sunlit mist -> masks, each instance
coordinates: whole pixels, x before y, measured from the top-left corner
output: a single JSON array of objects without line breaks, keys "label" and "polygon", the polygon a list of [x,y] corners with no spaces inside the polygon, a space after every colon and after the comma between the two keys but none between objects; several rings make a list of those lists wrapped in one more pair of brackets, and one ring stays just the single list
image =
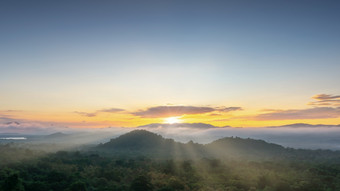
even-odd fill
[{"label": "sunlit mist", "polygon": [[164,119],[164,123],[172,124],[176,123],[180,123],[183,121],[179,118],[181,117],[169,117]]}]

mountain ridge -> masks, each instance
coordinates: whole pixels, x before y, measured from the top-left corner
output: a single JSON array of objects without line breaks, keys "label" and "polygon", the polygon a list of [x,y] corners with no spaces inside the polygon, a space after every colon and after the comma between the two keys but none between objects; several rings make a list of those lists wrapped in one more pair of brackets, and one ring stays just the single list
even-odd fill
[{"label": "mountain ridge", "polygon": [[201,144],[190,141],[186,143],[177,142],[172,139],[167,139],[155,133],[145,130],[134,130],[113,139],[108,142],[97,145],[94,149],[104,153],[110,154],[143,155],[154,157],[187,158],[193,159],[198,158],[240,158],[250,160],[255,160],[278,159],[278,160],[294,158],[303,160],[309,156],[313,156],[313,160],[323,159],[336,160],[340,159],[340,151],[320,150],[294,149],[290,148],[286,148],[278,144],[273,143],[269,143],[263,140],[258,140],[249,138],[227,137],[219,139],[207,144]]}]

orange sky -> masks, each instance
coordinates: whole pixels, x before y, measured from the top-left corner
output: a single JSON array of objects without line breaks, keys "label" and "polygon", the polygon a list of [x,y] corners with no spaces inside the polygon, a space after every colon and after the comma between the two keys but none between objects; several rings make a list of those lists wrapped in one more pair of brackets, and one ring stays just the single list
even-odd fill
[{"label": "orange sky", "polygon": [[331,124],[335,125],[340,123],[339,119],[340,110],[337,105],[339,101],[339,96],[333,96],[324,94],[314,96],[306,102],[305,107],[289,109],[285,108],[258,108],[246,107],[242,105],[234,106],[200,106],[178,105],[169,104],[165,105],[134,108],[123,108],[111,107],[83,110],[56,111],[52,110],[5,110],[1,111],[2,117],[7,117],[13,121],[19,120],[41,122],[55,124],[62,124],[66,126],[79,128],[86,127],[134,127],[154,123],[169,123],[169,117],[171,123],[207,123],[215,126],[250,127],[276,126],[297,123],[322,124]]}]

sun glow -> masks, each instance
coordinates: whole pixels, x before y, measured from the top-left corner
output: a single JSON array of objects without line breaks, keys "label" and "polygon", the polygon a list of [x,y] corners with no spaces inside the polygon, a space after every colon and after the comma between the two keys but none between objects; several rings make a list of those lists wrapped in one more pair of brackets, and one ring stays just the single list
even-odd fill
[{"label": "sun glow", "polygon": [[164,119],[164,123],[172,124],[176,123],[180,123],[182,120],[178,118],[180,117],[169,117]]}]

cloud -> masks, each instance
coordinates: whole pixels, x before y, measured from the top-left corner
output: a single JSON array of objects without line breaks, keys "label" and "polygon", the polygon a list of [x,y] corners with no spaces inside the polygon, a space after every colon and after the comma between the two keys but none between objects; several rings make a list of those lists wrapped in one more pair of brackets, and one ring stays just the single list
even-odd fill
[{"label": "cloud", "polygon": [[97,112],[91,113],[85,112],[81,112],[75,111],[74,113],[78,114],[82,116],[89,117],[93,117],[97,116]]},{"label": "cloud", "polygon": [[5,110],[5,112],[23,112],[23,110]]},{"label": "cloud", "polygon": [[315,119],[332,118],[336,118],[340,117],[340,107],[335,108],[329,107],[318,107],[316,108],[305,109],[297,110],[283,110],[273,111],[268,113],[260,114],[254,117],[254,119],[259,120],[286,120],[307,119]]},{"label": "cloud", "polygon": [[320,124],[312,125],[314,124],[300,123],[293,123],[295,124],[290,124],[279,126],[270,126],[266,128],[287,128],[285,127],[292,128],[334,128],[334,127],[336,128],[340,127],[340,125],[334,125]]},{"label": "cloud", "polygon": [[320,107],[313,107],[315,108],[301,109],[278,110],[269,109],[261,111],[266,113],[264,113],[253,116],[243,117],[247,119],[258,120],[287,120],[310,119],[319,119],[336,118],[340,117],[340,95],[318,94],[312,97],[315,101],[309,103],[309,105],[318,106]]},{"label": "cloud", "polygon": [[209,116],[221,116],[221,114],[217,113],[213,113],[209,114]]},{"label": "cloud", "polygon": [[136,127],[139,128],[188,128],[203,129],[216,128],[220,128],[218,127],[210,124],[202,123],[179,123],[171,124],[155,123],[154,123],[146,125]]},{"label": "cloud", "polygon": [[[152,107],[134,112],[131,112],[132,115],[148,118],[167,117],[176,116],[180,116],[186,114],[199,114],[215,112],[228,112],[242,110],[242,108],[240,107],[207,107],[185,106],[175,106],[169,105],[171,106],[160,106]],[[94,112],[85,112],[75,111],[74,113],[87,117],[94,117],[98,115],[100,113],[114,113],[118,112],[127,111],[126,110],[119,108],[108,108],[110,109],[105,109],[97,110]]]},{"label": "cloud", "polygon": [[0,133],[14,133],[37,134],[47,134],[61,131],[64,132],[72,132],[83,131],[87,129],[92,129],[94,130],[98,128],[92,128],[95,127],[102,126],[102,124],[94,122],[66,122],[44,121],[40,121],[23,119],[12,117],[1,117],[2,115],[0,114]]},{"label": "cloud", "polygon": [[215,109],[210,107],[205,107],[185,106],[158,106],[156,107],[152,107],[145,110],[137,111],[139,112],[134,112],[133,114],[137,116],[154,118],[157,117],[163,117],[178,116],[186,114],[197,114],[208,113],[214,111],[215,111]]},{"label": "cloud", "polygon": [[28,120],[13,118],[0,118],[0,133],[32,133],[36,134],[37,133],[47,133],[59,131],[64,131],[69,130],[69,128],[65,126],[65,124],[49,122],[37,121]]},{"label": "cloud", "polygon": [[4,121],[8,121],[12,120],[12,117],[10,115],[0,114],[0,122]]},{"label": "cloud", "polygon": [[223,112],[228,112],[235,111],[244,110],[240,107],[224,107],[217,110]]},{"label": "cloud", "polygon": [[140,110],[136,112],[132,112],[132,114],[138,116],[148,118],[167,117],[176,116],[180,116],[186,114],[201,114],[208,113],[216,111],[223,112],[228,112],[233,111],[240,110],[243,108],[237,107],[221,107],[217,108],[213,107],[206,107],[186,106],[157,106],[155,107],[151,107],[144,110]]},{"label": "cloud", "polygon": [[317,101],[310,102],[309,105],[322,106],[340,106],[340,95],[335,95],[323,94],[319,94],[311,97]]},{"label": "cloud", "polygon": [[94,117],[98,115],[100,113],[104,113],[102,112],[109,113],[114,113],[118,112],[125,111],[124,109],[116,108],[110,108],[108,109],[104,109],[98,110],[94,112],[83,112],[75,111],[74,113],[78,114],[82,116],[89,117]]},{"label": "cloud", "polygon": [[98,112],[102,112],[113,113],[124,111],[126,111],[124,109],[116,108],[112,108],[108,109],[104,109],[96,111]]}]

